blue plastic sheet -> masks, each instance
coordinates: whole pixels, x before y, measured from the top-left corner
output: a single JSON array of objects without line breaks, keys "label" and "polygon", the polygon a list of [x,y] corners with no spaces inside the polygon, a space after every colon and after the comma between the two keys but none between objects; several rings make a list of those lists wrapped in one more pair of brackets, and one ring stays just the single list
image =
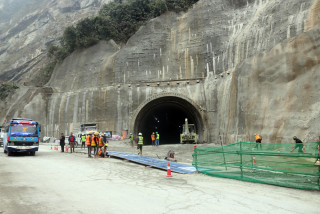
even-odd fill
[{"label": "blue plastic sheet", "polygon": [[168,162],[170,162],[170,168],[172,172],[175,172],[185,174],[195,173],[196,172],[196,168],[191,165],[168,161],[161,159],[144,156],[140,156],[136,154],[120,152],[116,152],[108,151],[108,155],[113,156],[111,157],[116,157],[132,161],[141,164],[150,166],[161,169],[167,170]]}]

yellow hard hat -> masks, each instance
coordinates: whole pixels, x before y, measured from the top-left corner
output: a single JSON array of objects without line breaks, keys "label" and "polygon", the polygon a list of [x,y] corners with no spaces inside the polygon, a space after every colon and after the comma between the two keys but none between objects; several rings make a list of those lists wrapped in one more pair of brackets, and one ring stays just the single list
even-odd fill
[{"label": "yellow hard hat", "polygon": [[104,144],[107,146],[108,148],[108,144]]},{"label": "yellow hard hat", "polygon": [[95,132],[94,135],[99,135],[99,132]]},{"label": "yellow hard hat", "polygon": [[91,132],[90,130],[88,133],[89,135],[93,133]]},{"label": "yellow hard hat", "polygon": [[101,135],[102,136],[104,136],[103,132]]}]

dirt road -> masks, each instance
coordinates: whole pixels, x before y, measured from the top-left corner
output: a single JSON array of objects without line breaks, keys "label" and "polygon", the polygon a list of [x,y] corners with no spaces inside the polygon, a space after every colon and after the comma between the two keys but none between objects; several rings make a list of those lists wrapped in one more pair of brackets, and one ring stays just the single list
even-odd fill
[{"label": "dirt road", "polygon": [[[112,158],[98,159],[90,159],[77,148],[78,153],[63,153],[51,150],[48,144],[40,145],[40,151],[34,156],[19,156],[8,157],[0,150],[0,213],[103,213],[148,214],[153,213],[157,214],[216,213],[304,213],[319,213],[320,207],[320,196],[319,191],[308,191],[284,188],[275,186],[251,183],[228,179],[215,178],[200,174],[185,175],[173,173],[173,177],[167,179],[166,172],[159,170]],[[170,147],[162,146],[156,151],[151,147],[145,147],[145,153],[162,155]],[[136,150],[123,143],[115,142],[109,145],[116,150]],[[177,159],[184,157],[189,157],[189,159],[183,158],[184,162],[190,162],[192,150],[190,145],[183,147],[190,152],[182,152],[180,156],[176,154]]]}]

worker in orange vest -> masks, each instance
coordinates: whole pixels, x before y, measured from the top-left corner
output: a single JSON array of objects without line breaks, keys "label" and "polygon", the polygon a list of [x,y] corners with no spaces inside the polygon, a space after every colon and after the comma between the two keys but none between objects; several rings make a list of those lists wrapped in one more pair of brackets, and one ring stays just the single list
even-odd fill
[{"label": "worker in orange vest", "polygon": [[104,157],[103,152],[104,140],[104,136],[103,138],[104,134],[101,134],[100,138],[99,139],[98,151],[98,155]]},{"label": "worker in orange vest", "polygon": [[88,158],[92,158],[91,153],[92,149],[91,145],[92,137],[92,132],[89,132],[87,136],[86,137],[86,142],[88,150]]},{"label": "worker in orange vest", "polygon": [[259,134],[255,134],[256,146],[256,148],[260,147],[260,149],[262,149],[262,145],[261,144],[262,138]]},{"label": "worker in orange vest", "polygon": [[155,142],[156,136],[155,138],[155,133],[153,132],[151,136],[152,144],[152,146],[155,146]]},{"label": "worker in orange vest", "polygon": [[99,133],[97,132],[95,132],[93,138],[92,136],[91,146],[93,149],[94,153],[94,157],[96,157],[97,153],[97,148],[99,141],[99,136],[98,138]]}]

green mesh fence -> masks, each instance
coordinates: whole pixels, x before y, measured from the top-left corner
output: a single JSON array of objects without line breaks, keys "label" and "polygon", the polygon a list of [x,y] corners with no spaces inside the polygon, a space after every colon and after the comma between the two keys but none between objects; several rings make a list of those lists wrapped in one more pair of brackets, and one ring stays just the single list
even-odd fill
[{"label": "green mesh fence", "polygon": [[304,143],[299,152],[299,148],[295,148],[296,144],[264,143],[259,144],[247,142],[238,142],[238,143],[227,145],[222,147],[204,148],[195,148],[193,155],[193,165],[198,172],[212,176],[229,178],[252,182],[262,183],[294,188],[314,190],[320,190],[320,164],[318,147],[319,143]]}]

